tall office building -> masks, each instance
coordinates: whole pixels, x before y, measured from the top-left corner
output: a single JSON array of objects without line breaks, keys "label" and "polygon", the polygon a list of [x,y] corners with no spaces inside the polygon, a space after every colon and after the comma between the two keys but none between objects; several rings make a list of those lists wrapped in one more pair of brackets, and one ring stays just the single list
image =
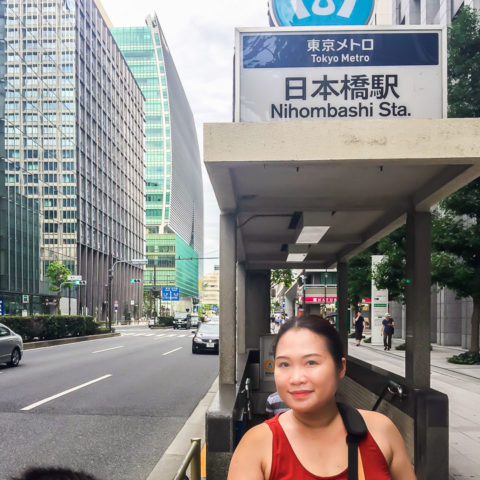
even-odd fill
[{"label": "tall office building", "polygon": [[480,0],[467,0],[463,1],[455,0],[436,1],[418,0],[391,0],[394,7],[394,14],[393,23],[397,25],[441,25],[446,26],[450,25],[453,19],[461,6],[466,5],[480,10]]},{"label": "tall office building", "polygon": [[[75,274],[82,275],[88,284],[76,293],[80,311],[106,317],[108,270],[114,262],[144,257],[144,132],[143,95],[110,33],[108,20],[98,0],[6,0],[5,25],[6,52],[5,129],[6,190],[8,196],[22,195],[37,202],[40,221],[40,279],[44,280],[46,269],[51,262],[60,261]],[[113,299],[119,302],[121,313],[141,306],[142,293],[139,284],[130,284],[129,278],[141,278],[142,271],[121,262],[116,268],[113,283]]]},{"label": "tall office building", "polygon": [[157,17],[148,16],[145,27],[111,29],[113,35],[145,96],[146,134],[146,252],[148,264],[144,277],[146,288],[177,285],[180,289],[181,300],[176,309],[182,310],[191,305],[192,299],[198,298],[199,259],[203,251],[203,194],[201,174],[200,156],[193,116],[164,35]]}]

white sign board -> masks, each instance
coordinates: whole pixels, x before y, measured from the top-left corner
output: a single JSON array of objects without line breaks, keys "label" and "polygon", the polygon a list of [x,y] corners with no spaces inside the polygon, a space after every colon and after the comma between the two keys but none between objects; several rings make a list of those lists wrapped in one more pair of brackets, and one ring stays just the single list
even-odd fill
[{"label": "white sign board", "polygon": [[348,119],[445,118],[447,111],[447,92],[446,35],[443,26],[442,27],[354,27],[290,28],[286,27],[263,29],[236,29],[235,96],[235,121],[255,122],[300,120]]},{"label": "white sign board", "polygon": [[[386,312],[388,312],[388,290],[379,290],[376,286],[372,277],[371,292],[371,325],[372,345],[383,345],[383,337],[381,333],[383,319]],[[383,259],[383,255],[372,255],[372,274],[376,267]]]},{"label": "white sign board", "polygon": [[70,275],[66,278],[69,280],[74,281],[80,281],[82,280],[82,276],[80,275]]},{"label": "white sign board", "polygon": [[264,335],[260,337],[260,381],[261,391],[275,391],[274,380],[274,355],[273,348],[276,337],[276,335]]}]

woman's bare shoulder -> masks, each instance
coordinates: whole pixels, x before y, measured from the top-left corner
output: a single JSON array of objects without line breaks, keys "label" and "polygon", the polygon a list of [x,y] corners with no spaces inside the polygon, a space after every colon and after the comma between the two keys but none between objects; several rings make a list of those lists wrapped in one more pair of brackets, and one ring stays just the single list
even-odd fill
[{"label": "woman's bare shoulder", "polygon": [[375,411],[363,410],[359,410],[359,411],[364,419],[368,429],[371,434],[375,437],[378,435],[386,435],[388,436],[399,431],[390,418],[381,413]]},{"label": "woman's bare shoulder", "polygon": [[228,480],[263,480],[269,476],[269,471],[271,460],[271,448],[273,435],[267,424],[260,424],[248,430],[242,438],[233,455],[230,465],[228,476]]}]

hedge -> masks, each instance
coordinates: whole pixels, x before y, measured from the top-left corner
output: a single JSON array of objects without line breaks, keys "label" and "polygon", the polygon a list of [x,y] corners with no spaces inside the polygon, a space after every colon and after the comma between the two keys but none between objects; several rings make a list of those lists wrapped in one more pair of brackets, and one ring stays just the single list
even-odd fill
[{"label": "hedge", "polygon": [[90,335],[101,332],[100,324],[96,322],[95,317],[91,316],[74,316],[52,315],[35,315],[26,317],[18,316],[7,316],[1,317],[1,323],[6,325],[22,337],[24,341],[47,340],[77,336],[81,336]]},{"label": "hedge", "polygon": [[468,365],[480,365],[480,352],[466,352],[447,358],[447,361],[450,363]]}]

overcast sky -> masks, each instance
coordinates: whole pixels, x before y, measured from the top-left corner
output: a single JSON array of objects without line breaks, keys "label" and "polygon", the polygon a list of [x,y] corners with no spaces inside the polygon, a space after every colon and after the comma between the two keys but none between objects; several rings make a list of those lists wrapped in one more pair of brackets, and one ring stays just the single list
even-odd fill
[{"label": "overcast sky", "polygon": [[[100,0],[115,27],[132,26],[144,26],[146,15],[156,12],[158,16],[194,115],[197,128],[200,150],[203,163],[202,124],[210,122],[230,122],[232,118],[232,63],[234,44],[234,27],[268,27],[267,9],[267,0],[104,0]],[[204,250],[205,257],[218,257],[218,220],[219,210],[207,174],[203,168],[204,202],[204,225],[205,229]],[[210,273],[219,260],[204,260],[204,273]]]}]

